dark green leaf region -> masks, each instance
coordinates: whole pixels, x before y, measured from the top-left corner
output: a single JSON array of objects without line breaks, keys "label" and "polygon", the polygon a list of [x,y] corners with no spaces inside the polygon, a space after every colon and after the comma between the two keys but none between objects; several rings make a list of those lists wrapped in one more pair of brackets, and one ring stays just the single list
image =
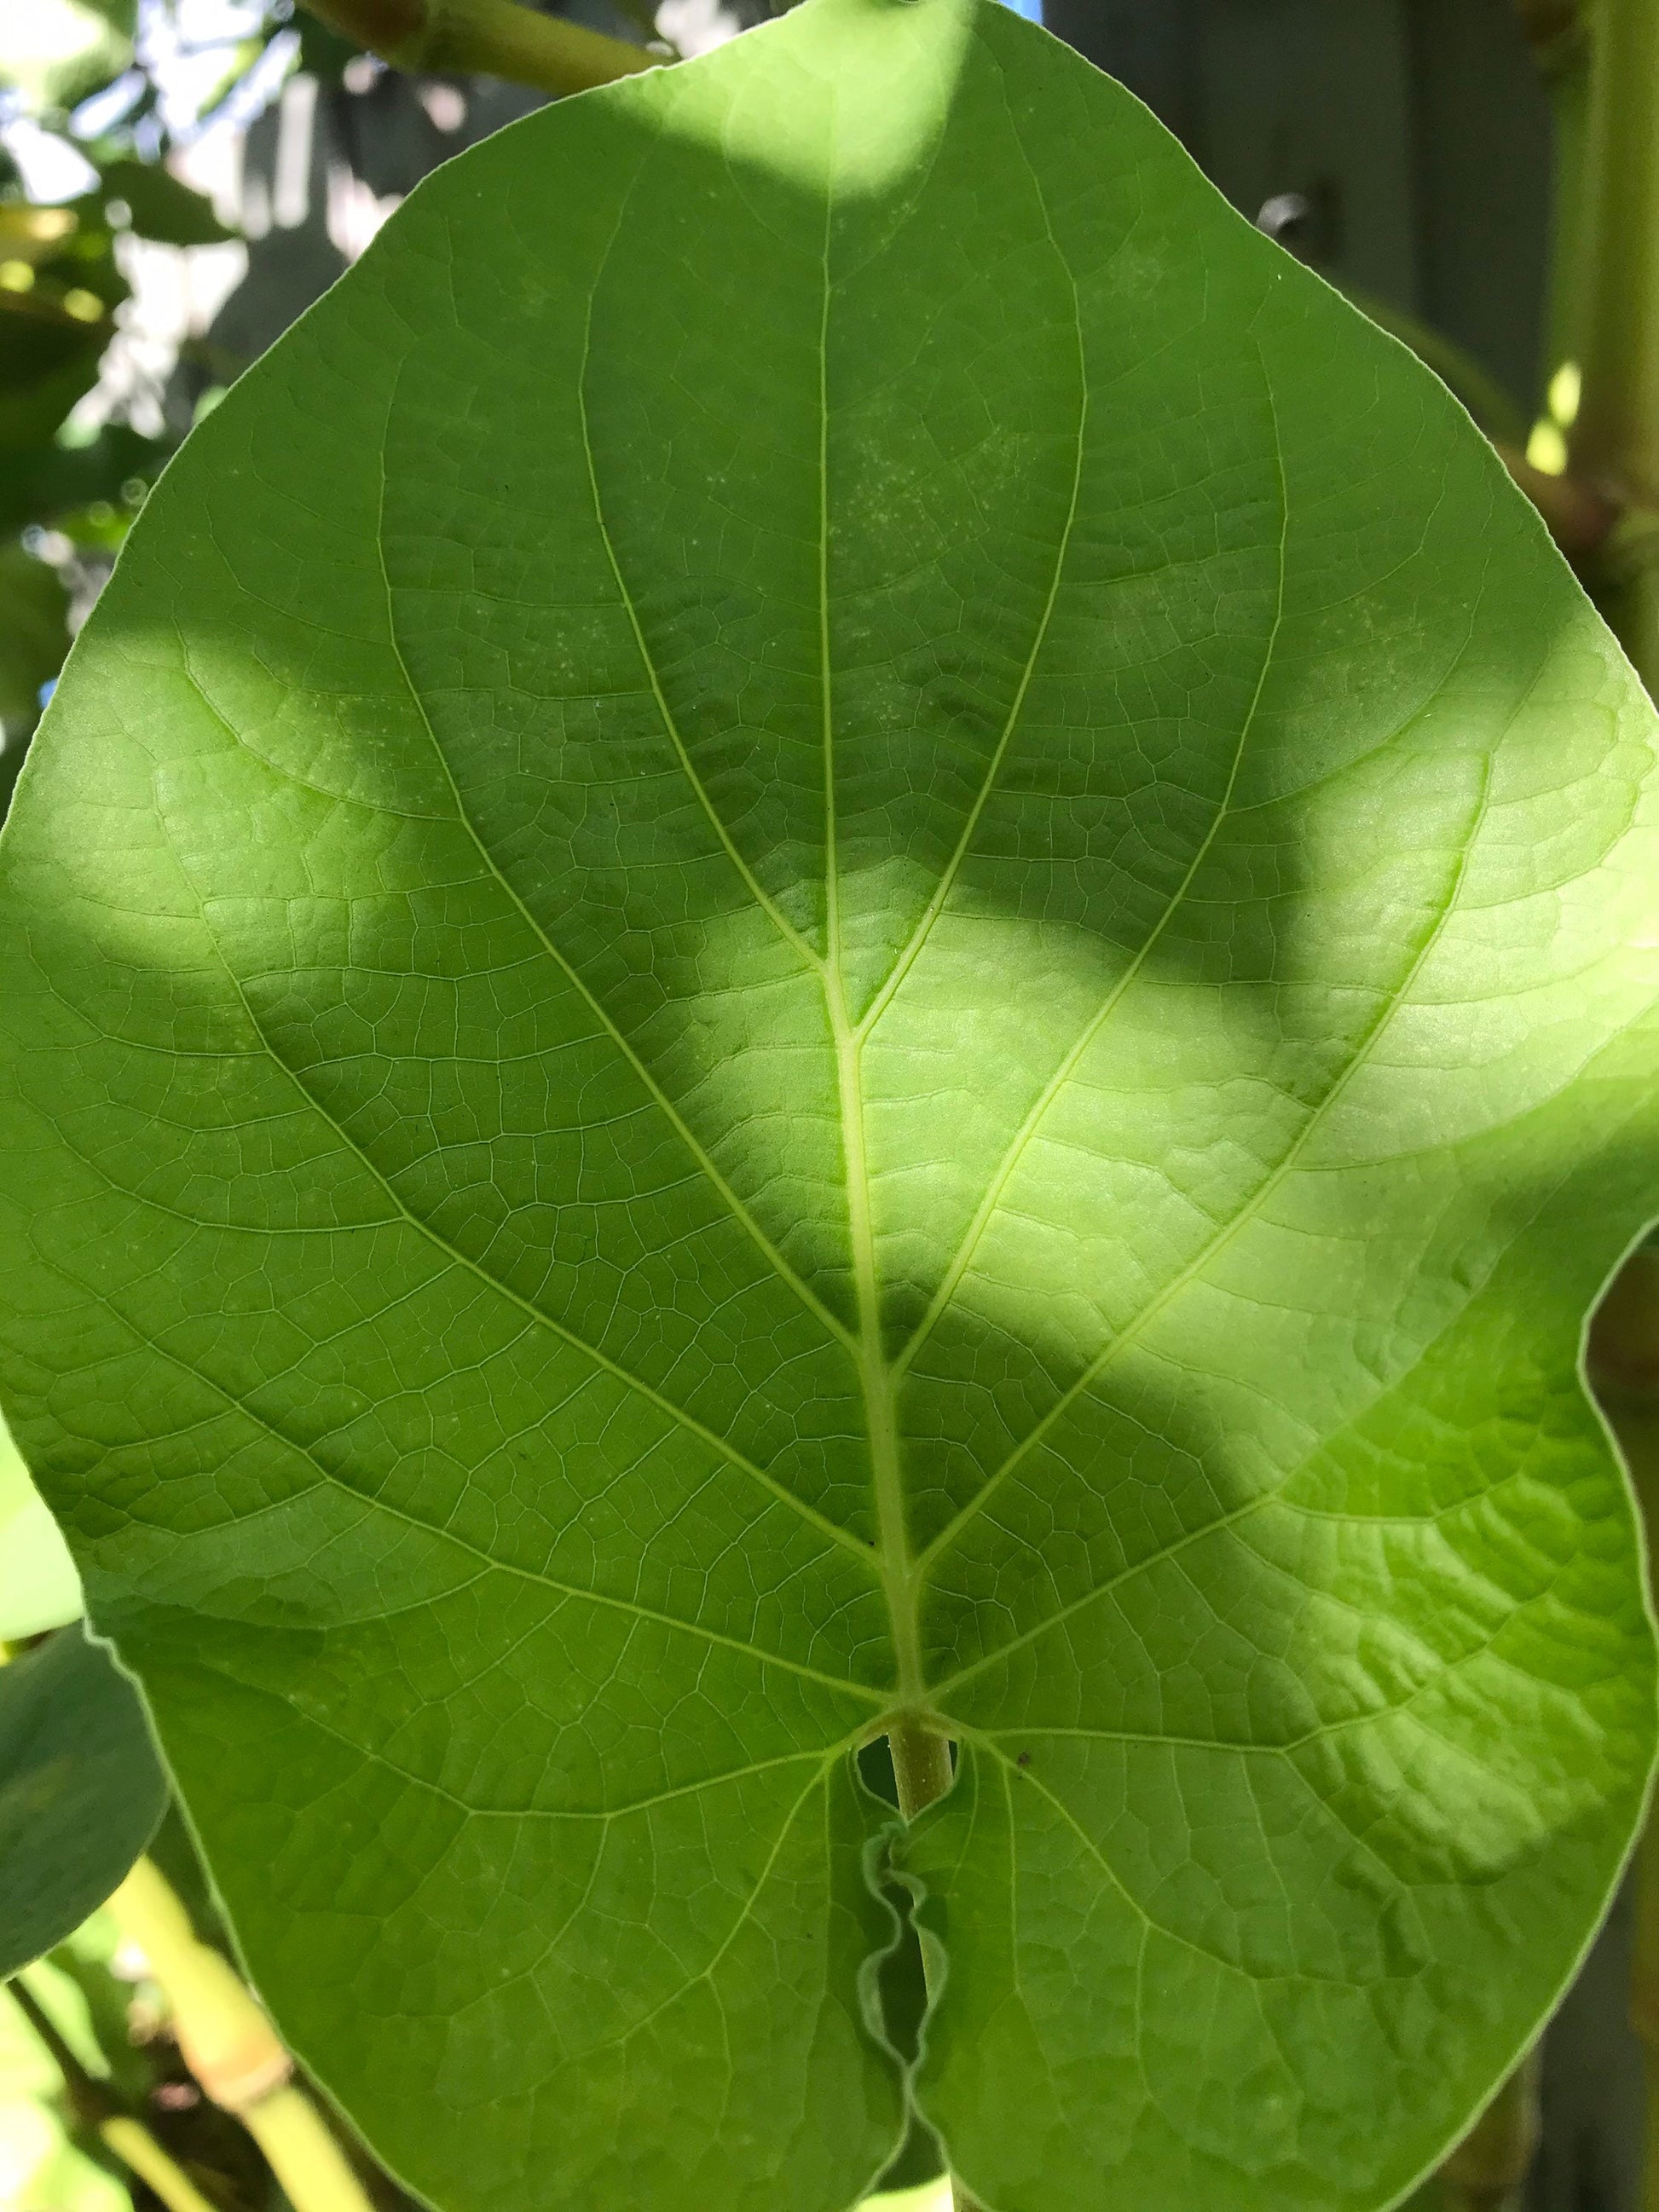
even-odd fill
[{"label": "dark green leaf region", "polygon": [[152,1838],[167,1804],[167,1786],[137,1692],[102,1646],[72,1626],[0,1670],[0,1979],[13,1973],[63,1941],[110,1896]]},{"label": "dark green leaf region", "polygon": [[[1489,450],[1430,373],[1228,210],[1143,109],[1042,31],[972,0],[813,0],[714,55],[560,104],[449,164],[195,434],[148,505],[47,715],[4,842],[0,1361],[19,1444],[70,1537],[93,1617],[139,1677],[254,1978],[299,2049],[398,2172],[446,2212],[840,2212],[871,2185],[919,2111],[990,2212],[1370,2212],[1403,2194],[1527,2041],[1586,1943],[1638,1817],[1653,1739],[1653,1658],[1626,1485],[1578,1377],[1581,1318],[1659,1192],[1656,720],[1628,669]],[[957,1745],[954,1787],[907,1827],[860,1782],[854,1753],[886,1731]],[[878,2002],[896,1893],[911,1900],[932,1960],[932,2011],[913,2063]]]}]

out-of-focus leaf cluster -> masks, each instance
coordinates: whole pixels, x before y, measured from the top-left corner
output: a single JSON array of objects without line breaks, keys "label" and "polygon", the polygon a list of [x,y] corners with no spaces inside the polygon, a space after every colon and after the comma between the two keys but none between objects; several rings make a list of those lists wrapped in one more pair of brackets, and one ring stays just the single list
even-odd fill
[{"label": "out-of-focus leaf cluster", "polygon": [[[146,58],[131,0],[27,0],[0,24],[0,123],[19,125],[83,180],[68,197],[32,196],[21,163],[0,145],[0,812],[49,687],[69,648],[74,598],[66,580],[76,566],[112,558],[176,440],[143,434],[120,417],[88,424],[76,411],[96,386],[132,295],[124,239],[185,249],[222,244],[236,235],[167,164],[174,150],[157,72]],[[285,2201],[246,2130],[199,2095],[142,1966],[123,1966],[112,1924],[101,1914],[26,1972],[27,1986],[86,2071],[155,2135],[210,2201],[230,2212],[277,2212]],[[57,2212],[156,2212],[160,2203],[104,2143],[59,2065],[7,1992],[0,1989],[0,2204],[50,2205]],[[76,1658],[80,1632],[71,1626],[36,1650],[33,1641],[79,1613],[79,1586],[62,1541],[7,1437],[0,1431],[0,1685],[22,1694],[27,1674]],[[283,7],[223,47],[223,71],[202,103],[209,109],[233,94],[285,26]],[[218,1933],[204,1881],[175,1814],[153,1848],[186,1893],[199,1928]],[[8,1809],[27,1826],[52,1810],[27,1791],[32,1770],[10,1759]],[[74,1783],[73,1759],[41,1768],[56,1786]],[[26,1851],[11,1861],[12,1891],[35,1864]],[[10,1894],[5,1917],[15,1927],[30,1899]]]},{"label": "out-of-focus leaf cluster", "polygon": [[[25,124],[38,143],[57,140],[93,173],[85,190],[48,204],[31,198],[20,164],[0,146],[0,809],[4,804],[42,701],[68,650],[76,601],[64,580],[74,558],[111,559],[177,438],[143,435],[118,417],[89,428],[75,412],[97,384],[132,296],[120,244],[125,236],[181,249],[216,245],[237,235],[168,166],[178,126],[161,79],[185,46],[142,34],[134,0],[28,0],[0,28],[0,123]],[[246,31],[211,49],[191,127],[198,130],[268,61],[271,40],[284,37],[300,66],[335,82],[354,49],[313,21],[289,30],[290,0],[276,0]],[[175,0],[161,0],[145,25],[178,30]]]}]

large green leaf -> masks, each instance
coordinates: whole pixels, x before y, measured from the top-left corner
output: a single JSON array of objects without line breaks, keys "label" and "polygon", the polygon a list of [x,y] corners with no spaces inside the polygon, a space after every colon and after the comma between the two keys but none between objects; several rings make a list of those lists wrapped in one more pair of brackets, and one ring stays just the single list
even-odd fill
[{"label": "large green leaf", "polygon": [[62,1942],[114,1891],[155,1832],[166,1806],[166,1785],[137,1696],[104,1648],[72,1626],[0,1670],[0,1979]]},{"label": "large green leaf", "polygon": [[1654,1665],[1626,1490],[1577,1371],[1581,1315],[1655,1200],[1656,725],[1627,669],[1487,448],[1430,374],[1231,213],[1133,100],[1006,10],[821,0],[710,57],[543,112],[446,167],[198,432],[147,505],[27,764],[5,846],[4,1376],[23,1446],[76,1547],[94,1616],[140,1674],[261,1991],[386,2154],[441,2207],[838,2208],[868,2184],[906,2124],[896,2073],[870,2015],[888,1813],[856,1783],[848,1748],[905,1712],[958,1741],[957,1787],[903,1844],[902,1873],[943,1971],[915,2091],[975,2194],[1002,2212],[1340,2212],[1401,2193],[1494,2081],[1569,1973],[1618,1869],[1648,1773]]}]

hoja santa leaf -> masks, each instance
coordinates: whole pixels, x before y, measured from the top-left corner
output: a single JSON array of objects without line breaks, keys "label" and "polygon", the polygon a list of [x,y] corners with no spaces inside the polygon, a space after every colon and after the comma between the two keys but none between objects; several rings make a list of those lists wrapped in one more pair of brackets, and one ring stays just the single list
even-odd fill
[{"label": "hoja santa leaf", "polygon": [[996,8],[820,0],[709,58],[543,112],[447,167],[198,433],[146,509],[49,713],[5,837],[4,1376],[22,1447],[73,1539],[94,1617],[138,1674],[261,1991],[385,2155],[444,2210],[617,2205],[836,2212],[875,2177],[907,2124],[901,2078],[866,2002],[890,1931],[884,1824],[849,1753],[897,1714],[957,1741],[958,1775],[895,1861],[944,1972],[913,2091],[975,2195],[998,2211],[1258,2212],[1380,2206],[1428,2164],[1534,2028],[1584,1944],[1637,1817],[1652,1737],[1652,1657],[1626,1487],[1577,1379],[1580,1316],[1655,1201],[1656,727],[1629,672],[1491,454],[1431,376],[1227,210],[1143,110],[1044,34]]}]

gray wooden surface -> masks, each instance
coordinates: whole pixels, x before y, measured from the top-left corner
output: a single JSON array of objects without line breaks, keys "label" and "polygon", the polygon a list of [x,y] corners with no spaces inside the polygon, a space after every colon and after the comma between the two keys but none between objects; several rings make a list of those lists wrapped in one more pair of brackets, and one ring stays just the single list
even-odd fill
[{"label": "gray wooden surface", "polygon": [[1251,218],[1275,194],[1302,193],[1322,212],[1311,258],[1338,282],[1366,288],[1395,307],[1425,318],[1468,348],[1524,404],[1535,398],[1548,214],[1550,143],[1549,110],[1509,0],[1048,0],[1050,26],[1137,92],[1178,135],[1232,202]]}]

